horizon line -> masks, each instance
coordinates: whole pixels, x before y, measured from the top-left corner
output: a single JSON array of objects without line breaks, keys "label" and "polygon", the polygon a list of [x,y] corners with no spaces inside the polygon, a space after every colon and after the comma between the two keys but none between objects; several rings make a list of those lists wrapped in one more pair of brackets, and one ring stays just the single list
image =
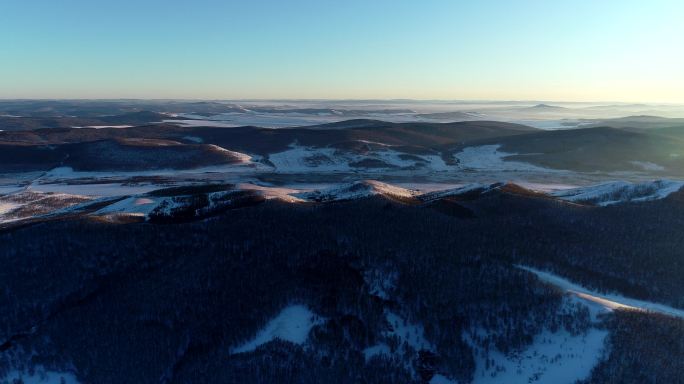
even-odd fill
[{"label": "horizon line", "polygon": [[455,103],[459,102],[468,103],[552,103],[575,104],[588,104],[605,103],[625,105],[643,104],[648,105],[684,105],[684,102],[658,101],[625,101],[595,100],[577,101],[542,99],[470,99],[408,98],[291,98],[176,98],[162,98],[152,97],[148,98],[132,97],[124,97],[106,98],[98,97],[94,98],[78,97],[71,98],[51,97],[20,98],[0,97],[0,101],[113,101],[193,101],[216,102],[262,102],[266,101],[279,102],[364,102],[362,101],[375,102],[381,101],[388,102],[444,102]]}]

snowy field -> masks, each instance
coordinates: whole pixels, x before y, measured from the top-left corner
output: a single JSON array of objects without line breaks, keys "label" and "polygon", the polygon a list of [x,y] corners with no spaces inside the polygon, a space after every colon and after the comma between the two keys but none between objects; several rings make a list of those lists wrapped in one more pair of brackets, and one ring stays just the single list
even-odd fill
[{"label": "snowy field", "polygon": [[565,331],[561,331],[554,333],[546,331],[535,336],[531,345],[520,353],[505,355],[495,350],[489,349],[487,358],[495,360],[495,364],[487,366],[482,349],[471,342],[477,352],[476,367],[473,384],[496,384],[525,383],[548,384],[571,384],[588,377],[593,367],[598,363],[604,352],[604,345],[608,332],[592,328],[585,335],[572,335]]},{"label": "snowy field", "polygon": [[[325,173],[336,172],[395,173],[428,174],[449,172],[456,174],[469,171],[539,173],[553,174],[566,172],[536,166],[528,163],[517,161],[509,161],[505,159],[516,154],[499,151],[501,145],[488,145],[468,147],[453,155],[456,164],[447,165],[440,155],[425,155],[407,154],[393,150],[391,146],[369,151],[363,155],[327,147],[319,148],[299,146],[293,143],[288,150],[271,154],[268,159],[274,166],[274,172],[283,173],[296,173],[319,172]],[[369,159],[385,165],[375,168],[363,168],[353,165]]]}]

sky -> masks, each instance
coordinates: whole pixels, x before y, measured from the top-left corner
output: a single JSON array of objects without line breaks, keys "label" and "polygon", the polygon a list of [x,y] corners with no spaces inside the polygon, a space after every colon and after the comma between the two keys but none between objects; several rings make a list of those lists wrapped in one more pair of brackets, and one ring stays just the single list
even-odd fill
[{"label": "sky", "polygon": [[446,99],[655,102],[684,103],[683,0],[576,0],[568,1],[528,0],[221,0],[0,0],[0,98],[173,98],[196,99]]}]

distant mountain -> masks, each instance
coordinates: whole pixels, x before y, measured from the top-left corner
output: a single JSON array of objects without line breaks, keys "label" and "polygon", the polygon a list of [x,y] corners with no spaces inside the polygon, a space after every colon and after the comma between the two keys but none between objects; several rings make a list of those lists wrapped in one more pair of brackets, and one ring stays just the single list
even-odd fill
[{"label": "distant mountain", "polygon": [[684,127],[684,118],[668,118],[656,116],[642,115],[637,116],[631,116],[619,118],[601,120],[588,125],[588,127],[592,127],[607,126],[615,128],[655,129],[679,127]]},{"label": "distant mountain", "polygon": [[166,120],[173,120],[174,117],[160,113],[144,111],[115,115],[98,116],[86,117],[57,116],[53,117],[24,117],[0,116],[0,130],[5,131],[16,131],[42,129],[85,127],[128,126],[142,125],[159,122]]},{"label": "distant mountain", "polygon": [[540,111],[542,112],[547,111],[551,112],[564,111],[568,110],[568,108],[557,106],[545,104],[541,103],[530,107],[524,108],[524,109],[532,111]]},{"label": "distant mountain", "polygon": [[416,115],[417,117],[431,119],[440,120],[463,121],[483,119],[484,117],[481,113],[469,112],[454,111],[452,112],[448,112],[426,113]]},{"label": "distant mountain", "polygon": [[145,111],[141,111],[137,112],[133,112],[124,114],[107,116],[102,116],[97,119],[107,124],[118,125],[143,125],[151,123],[160,122],[164,120],[173,120],[175,117],[155,112]]},{"label": "distant mountain", "polygon": [[415,111],[408,109],[403,109],[399,108],[393,109],[358,109],[336,108],[300,108],[283,106],[285,107],[269,107],[252,106],[247,109],[251,112],[270,114],[292,114],[315,115],[349,116],[358,116],[378,114],[383,115],[408,114],[415,114]]}]

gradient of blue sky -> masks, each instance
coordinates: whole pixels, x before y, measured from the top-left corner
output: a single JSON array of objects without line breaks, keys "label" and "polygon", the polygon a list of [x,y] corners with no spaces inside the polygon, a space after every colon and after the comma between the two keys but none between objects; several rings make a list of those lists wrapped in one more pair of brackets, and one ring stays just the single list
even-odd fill
[{"label": "gradient of blue sky", "polygon": [[570,0],[566,1],[536,0],[305,0],[195,1],[147,0],[0,0],[0,98],[116,98],[120,97],[207,98],[396,98],[594,100],[684,102],[684,51],[682,47],[684,4],[681,0]]}]

